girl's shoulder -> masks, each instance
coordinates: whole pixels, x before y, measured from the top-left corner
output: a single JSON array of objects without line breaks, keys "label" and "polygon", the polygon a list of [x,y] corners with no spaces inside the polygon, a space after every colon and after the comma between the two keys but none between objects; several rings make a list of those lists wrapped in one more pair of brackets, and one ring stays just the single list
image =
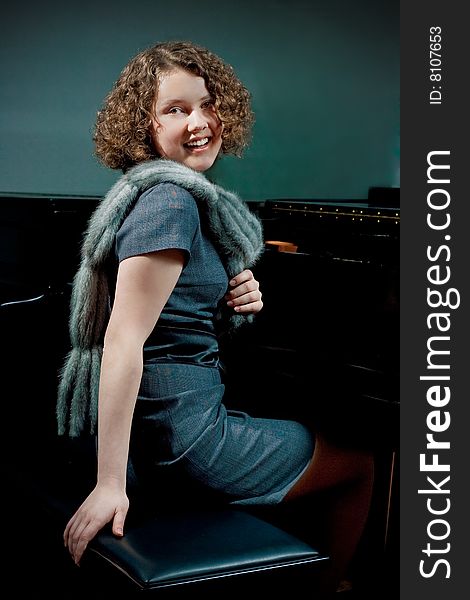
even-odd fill
[{"label": "girl's shoulder", "polygon": [[171,183],[159,183],[141,194],[119,228],[116,235],[116,253],[119,260],[135,255],[168,248],[179,248],[189,251],[196,236],[200,229],[200,220],[197,205],[193,197],[186,189]]},{"label": "girl's shoulder", "polygon": [[196,201],[190,192],[183,187],[169,182],[162,182],[153,186],[141,194],[136,203],[134,209],[142,207],[147,207],[151,209],[181,209],[197,211],[197,206]]}]

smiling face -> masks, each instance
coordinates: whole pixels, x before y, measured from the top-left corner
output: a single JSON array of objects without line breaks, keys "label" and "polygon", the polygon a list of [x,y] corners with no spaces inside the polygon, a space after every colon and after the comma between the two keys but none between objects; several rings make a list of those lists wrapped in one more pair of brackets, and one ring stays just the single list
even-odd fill
[{"label": "smiling face", "polygon": [[152,138],[157,153],[162,157],[179,162],[197,171],[203,172],[211,167],[215,161],[220,151],[222,143],[222,125],[215,111],[214,102],[207,89],[203,78],[183,70],[179,69],[166,74],[161,80],[155,105],[155,111],[152,126]]}]

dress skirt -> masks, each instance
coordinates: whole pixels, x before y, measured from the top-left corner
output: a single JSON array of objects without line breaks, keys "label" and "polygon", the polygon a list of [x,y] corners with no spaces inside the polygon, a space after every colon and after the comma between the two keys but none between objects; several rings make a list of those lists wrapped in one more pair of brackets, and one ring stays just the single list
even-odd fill
[{"label": "dress skirt", "polygon": [[243,412],[227,410],[223,403],[225,387],[217,367],[178,362],[149,362],[144,365],[143,375],[134,413],[132,436],[132,446],[136,451],[133,458],[137,468],[147,473],[177,466],[178,471],[233,504],[278,504],[304,472],[313,454],[314,436],[304,425],[294,421],[251,417]]}]

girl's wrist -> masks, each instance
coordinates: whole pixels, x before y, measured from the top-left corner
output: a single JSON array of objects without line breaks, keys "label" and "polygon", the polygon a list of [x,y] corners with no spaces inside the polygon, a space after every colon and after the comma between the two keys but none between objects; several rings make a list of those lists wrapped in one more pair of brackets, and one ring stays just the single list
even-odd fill
[{"label": "girl's wrist", "polygon": [[125,480],[119,477],[110,475],[102,475],[97,477],[97,487],[118,490],[120,491],[125,490],[126,484]]}]

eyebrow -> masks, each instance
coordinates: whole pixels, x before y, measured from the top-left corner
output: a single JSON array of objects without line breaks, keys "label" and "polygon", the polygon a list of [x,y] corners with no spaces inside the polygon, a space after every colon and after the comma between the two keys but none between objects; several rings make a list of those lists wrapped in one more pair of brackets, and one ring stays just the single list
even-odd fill
[{"label": "eyebrow", "polygon": [[[169,99],[162,103],[159,107],[159,108],[163,108],[163,109],[176,104],[183,103],[183,104],[187,102],[187,100],[180,98],[172,98],[174,99]],[[204,102],[209,100],[213,100],[213,97],[209,94],[200,99],[199,102]],[[157,106],[159,105],[158,101],[158,97],[157,100]]]}]

